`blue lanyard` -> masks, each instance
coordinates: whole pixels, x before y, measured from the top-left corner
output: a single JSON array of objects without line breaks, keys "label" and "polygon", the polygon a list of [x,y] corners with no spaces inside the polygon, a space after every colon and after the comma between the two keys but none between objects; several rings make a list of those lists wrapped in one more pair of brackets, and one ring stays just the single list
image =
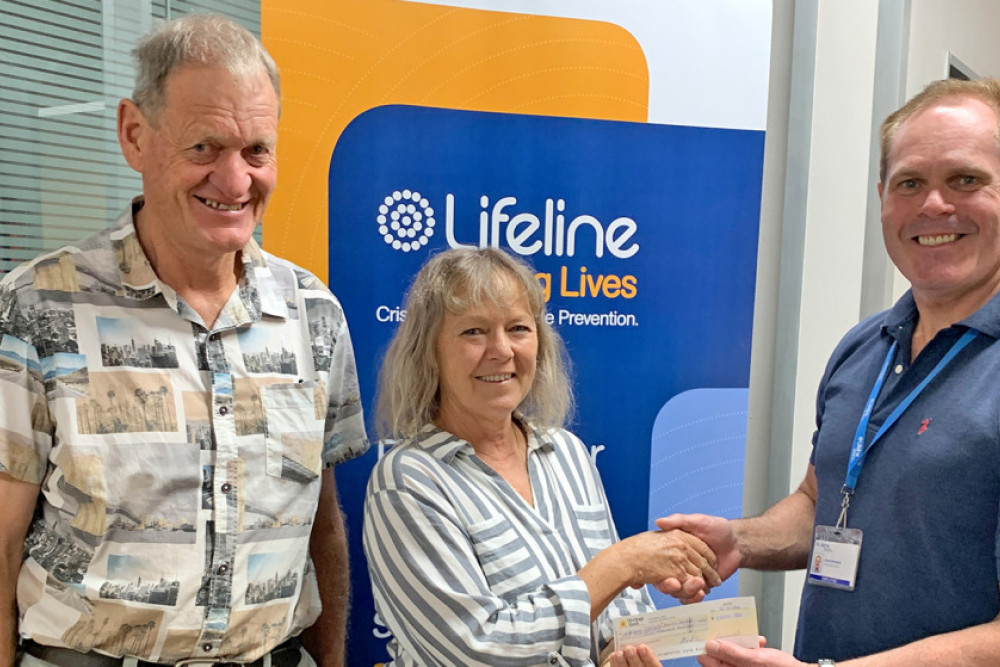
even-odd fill
[{"label": "blue lanyard", "polygon": [[888,370],[898,347],[898,342],[894,341],[888,353],[866,404],[857,428],[848,466],[844,487],[845,501],[848,494],[853,494],[867,454],[884,433],[891,427],[926,387],[955,356],[980,333],[973,329],[968,329],[913,391],[896,407],[866,446],[864,440],[875,403],[888,374]]}]

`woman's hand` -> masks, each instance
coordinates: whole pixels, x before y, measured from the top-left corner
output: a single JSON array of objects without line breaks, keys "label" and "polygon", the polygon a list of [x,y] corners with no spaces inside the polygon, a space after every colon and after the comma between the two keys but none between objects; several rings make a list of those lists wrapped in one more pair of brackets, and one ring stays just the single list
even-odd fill
[{"label": "woman's hand", "polygon": [[674,580],[686,590],[710,589],[721,584],[722,580],[715,569],[716,555],[701,539],[679,530],[665,531],[646,531],[626,539],[616,545],[626,563],[631,566],[633,573],[629,585],[637,589],[646,584],[658,585],[665,581]]},{"label": "woman's hand", "polygon": [[682,591],[686,598],[691,599],[702,596],[722,581],[715,569],[716,557],[710,548],[700,539],[684,532],[676,531],[647,531],[625,539],[601,551],[577,573],[587,586],[591,599],[591,621],[595,620],[611,601],[626,587],[640,588],[648,583],[671,590]]}]

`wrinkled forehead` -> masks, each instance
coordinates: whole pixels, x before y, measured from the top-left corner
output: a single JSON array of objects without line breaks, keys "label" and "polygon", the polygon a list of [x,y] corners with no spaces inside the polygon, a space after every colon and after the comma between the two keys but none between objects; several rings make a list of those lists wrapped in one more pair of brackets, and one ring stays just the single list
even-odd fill
[{"label": "wrinkled forehead", "polygon": [[278,95],[264,68],[257,67],[241,70],[234,70],[221,65],[191,63],[174,68],[164,80],[165,101],[168,102],[191,98],[198,99],[234,98],[240,101],[264,103],[278,107]]},{"label": "wrinkled forehead", "polygon": [[157,119],[176,127],[183,127],[192,131],[235,133],[258,142],[266,138],[276,139],[279,112],[277,98],[264,72],[245,77],[220,68],[190,67],[177,70],[167,80],[165,104]]}]

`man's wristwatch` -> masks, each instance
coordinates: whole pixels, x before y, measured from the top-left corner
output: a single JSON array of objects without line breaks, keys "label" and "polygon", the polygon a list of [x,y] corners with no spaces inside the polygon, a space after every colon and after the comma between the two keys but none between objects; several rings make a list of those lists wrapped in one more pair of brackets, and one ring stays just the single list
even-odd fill
[{"label": "man's wristwatch", "polygon": [[818,662],[818,667],[835,667],[835,661],[831,659],[820,659]]}]

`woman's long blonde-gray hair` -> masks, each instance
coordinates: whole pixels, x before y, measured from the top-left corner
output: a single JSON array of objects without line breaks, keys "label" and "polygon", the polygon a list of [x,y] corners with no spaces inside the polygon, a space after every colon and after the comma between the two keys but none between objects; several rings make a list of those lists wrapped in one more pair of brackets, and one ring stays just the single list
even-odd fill
[{"label": "woman's long blonde-gray hair", "polygon": [[430,258],[419,272],[409,290],[405,304],[406,314],[387,351],[379,376],[376,423],[380,438],[402,438],[414,435],[427,423],[435,418],[438,407],[439,374],[436,353],[436,340],[446,311],[455,314],[485,304],[504,305],[523,297],[527,299],[537,332],[538,348],[535,376],[531,389],[518,408],[518,413],[539,427],[562,426],[573,405],[564,347],[560,337],[545,320],[545,302],[541,288],[532,270],[523,262],[496,248],[459,247],[442,252]]}]

